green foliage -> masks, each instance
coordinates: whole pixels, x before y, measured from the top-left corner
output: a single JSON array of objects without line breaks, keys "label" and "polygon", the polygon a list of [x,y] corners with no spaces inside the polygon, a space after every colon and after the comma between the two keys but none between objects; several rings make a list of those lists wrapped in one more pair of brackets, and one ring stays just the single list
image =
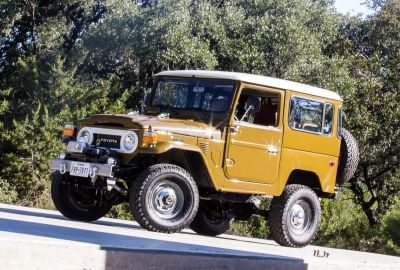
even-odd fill
[{"label": "green foliage", "polygon": [[[268,224],[265,218],[260,216],[252,216],[249,220],[245,221],[238,221],[234,220],[231,224],[229,232],[233,234],[237,234],[243,236],[268,239],[269,235],[269,231]],[[262,199],[260,206],[260,209],[264,210],[268,210],[270,205],[271,201],[270,199]]]},{"label": "green foliage", "polygon": [[13,179],[9,183],[18,194],[18,198],[25,204],[34,205],[38,203],[41,199],[48,187],[47,174],[49,161],[48,157],[57,155],[60,151],[61,146],[53,137],[59,137],[59,126],[54,120],[49,118],[47,108],[39,106],[32,111],[32,116],[27,116],[24,121],[18,122],[14,120],[12,130],[2,134],[2,142],[6,145],[3,149],[2,163],[3,169],[1,177],[3,181]]},{"label": "green foliage", "polygon": [[400,246],[400,230],[399,232],[400,225],[400,210],[398,209],[397,209],[393,211],[385,218],[384,223],[385,227],[384,228],[385,232],[389,235],[395,245]]},{"label": "green foliage", "polygon": [[5,203],[12,203],[16,201],[17,197],[17,193],[11,186],[10,188],[10,184],[8,180],[0,178],[0,202]]},{"label": "green foliage", "polygon": [[121,205],[114,206],[107,215],[107,217],[114,218],[116,218],[126,220],[132,220],[132,215],[129,209],[129,205],[127,204],[119,204]]},{"label": "green foliage", "polygon": [[84,81],[74,78],[74,70],[70,71],[64,68],[61,61],[57,60],[53,65],[36,60],[36,57],[30,57],[25,60],[19,59],[19,74],[12,88],[3,92],[2,116],[3,122],[3,128],[0,137],[0,144],[1,154],[0,165],[2,169],[0,176],[0,182],[11,196],[5,196],[4,201],[10,201],[28,205],[44,206],[48,207],[52,205],[49,195],[49,164],[50,158],[59,155],[63,146],[60,142],[62,135],[62,128],[65,123],[70,123],[96,113],[122,113],[126,112],[125,104],[130,95],[127,91],[117,92],[119,83],[114,77],[93,82]]},{"label": "green foliage", "polygon": [[337,53],[345,57],[348,62],[348,67],[355,86],[342,92],[345,103],[345,122],[357,139],[360,147],[361,161],[356,175],[349,186],[355,195],[354,199],[360,205],[367,216],[371,226],[379,226],[383,217],[393,203],[393,199],[400,193],[399,177],[400,173],[400,121],[400,97],[399,93],[400,77],[400,35],[397,30],[400,24],[400,0],[391,0],[386,2],[379,11],[366,20],[362,20],[358,18],[348,18],[343,21],[343,26],[339,33]]},{"label": "green foliage", "polygon": [[269,236],[269,232],[268,225],[265,219],[261,217],[256,216],[252,216],[248,221],[234,221],[231,225],[229,232],[233,234],[241,235],[242,236],[260,238],[267,239]]},{"label": "green foliage", "polygon": [[396,255],[400,255],[400,234],[399,230],[400,226],[400,205],[399,198],[397,198],[396,202],[392,210],[386,214],[383,220],[383,230],[385,234],[385,238],[384,239],[385,243],[385,247],[384,247],[386,252]]},{"label": "green foliage", "polygon": [[323,244],[332,247],[339,247],[360,250],[368,250],[368,248],[371,244],[372,239],[371,238],[374,234],[369,227],[368,221],[358,205],[354,204],[351,192],[343,190],[339,195],[338,199],[332,200],[325,199],[321,201],[322,210],[322,216],[320,228],[320,232],[318,233],[316,243],[319,244]]}]

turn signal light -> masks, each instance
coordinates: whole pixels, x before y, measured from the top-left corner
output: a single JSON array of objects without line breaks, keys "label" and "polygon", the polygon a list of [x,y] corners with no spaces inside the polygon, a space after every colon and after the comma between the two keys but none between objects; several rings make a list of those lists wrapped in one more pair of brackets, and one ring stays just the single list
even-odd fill
[{"label": "turn signal light", "polygon": [[152,145],[157,143],[158,139],[158,137],[156,133],[155,132],[147,131],[149,132],[145,132],[143,138],[143,143],[145,144]]},{"label": "turn signal light", "polygon": [[64,136],[70,137],[74,137],[75,135],[75,127],[72,125],[68,124],[64,126]]}]

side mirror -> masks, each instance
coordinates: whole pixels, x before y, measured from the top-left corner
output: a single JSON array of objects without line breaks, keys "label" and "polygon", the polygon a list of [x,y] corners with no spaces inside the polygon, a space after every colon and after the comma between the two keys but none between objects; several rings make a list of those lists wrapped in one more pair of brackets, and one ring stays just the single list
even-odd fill
[{"label": "side mirror", "polygon": [[261,105],[261,99],[260,97],[250,96],[247,100],[245,104],[245,112],[240,120],[241,122],[249,115],[250,111],[254,111],[256,113],[260,111]]},{"label": "side mirror", "polygon": [[255,112],[259,112],[261,107],[261,99],[260,97],[250,96],[247,100],[245,104],[245,109],[247,112],[250,108],[250,110],[254,110]]},{"label": "side mirror", "polygon": [[146,92],[145,91],[144,96],[141,106],[141,112],[143,112],[147,109],[145,108],[148,108],[150,104],[150,97],[151,97],[150,93]]}]

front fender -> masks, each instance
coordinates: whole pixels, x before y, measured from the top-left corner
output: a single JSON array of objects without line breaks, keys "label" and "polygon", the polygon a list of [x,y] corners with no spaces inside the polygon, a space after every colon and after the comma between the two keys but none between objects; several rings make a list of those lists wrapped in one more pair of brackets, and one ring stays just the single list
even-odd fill
[{"label": "front fender", "polygon": [[192,151],[201,153],[201,152],[198,146],[196,145],[185,144],[180,142],[159,142],[156,147],[152,147],[140,148],[137,153],[146,154],[162,154],[169,151],[173,149],[179,149],[185,151]]}]

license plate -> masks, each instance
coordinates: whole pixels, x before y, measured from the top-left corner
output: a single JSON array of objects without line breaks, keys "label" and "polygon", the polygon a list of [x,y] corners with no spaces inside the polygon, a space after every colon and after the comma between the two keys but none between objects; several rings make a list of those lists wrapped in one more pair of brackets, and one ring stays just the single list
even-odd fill
[{"label": "license plate", "polygon": [[90,165],[89,163],[77,162],[71,162],[70,175],[73,176],[84,177],[88,177],[89,175],[90,169]]}]

